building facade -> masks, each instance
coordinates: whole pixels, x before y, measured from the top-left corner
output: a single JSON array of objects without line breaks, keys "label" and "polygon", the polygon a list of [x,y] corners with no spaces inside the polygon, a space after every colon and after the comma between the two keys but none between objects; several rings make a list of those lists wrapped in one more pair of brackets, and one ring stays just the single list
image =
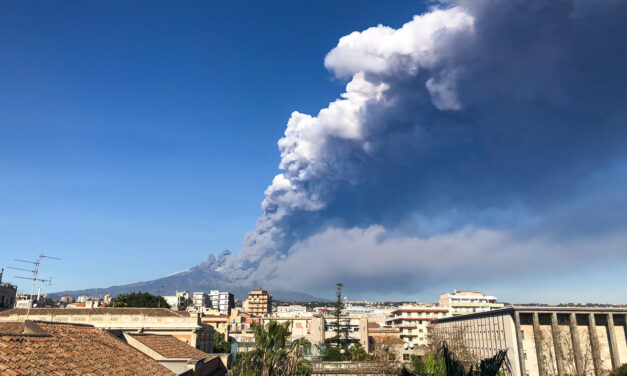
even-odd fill
[{"label": "building facade", "polygon": [[514,376],[540,376],[573,374],[586,375],[603,375],[627,362],[627,331],[626,322],[627,308],[524,306],[509,306],[501,309],[439,319],[432,328],[437,337],[450,342],[462,338],[465,346],[479,358],[492,357],[498,350],[507,350]]},{"label": "building facade", "polygon": [[[32,320],[63,323],[82,324],[92,325],[97,328],[119,333],[140,333],[162,335],[171,335],[188,344],[202,351],[209,353],[213,352],[213,327],[201,323],[200,315],[186,312],[178,312],[163,308],[32,308],[28,314],[28,319]],[[15,309],[0,312],[0,321],[24,321],[27,317],[27,309]]]},{"label": "building facade", "polygon": [[194,292],[193,295],[192,299],[193,303],[193,307],[197,310],[201,310],[201,309],[206,307],[210,307],[210,304],[209,295],[204,292]]},{"label": "building facade", "polygon": [[446,293],[440,295],[439,303],[439,307],[448,309],[451,316],[456,316],[470,313],[483,312],[504,307],[503,303],[497,303],[497,298],[493,296],[485,296],[482,292],[468,291],[454,291],[452,294]]},{"label": "building facade", "polygon": [[272,296],[265,290],[261,289],[258,289],[250,291],[247,301],[247,309],[249,314],[260,317],[268,314],[272,312]]},{"label": "building facade", "polygon": [[439,319],[449,316],[449,310],[445,308],[419,305],[411,305],[402,307],[391,312],[389,317],[386,319],[386,323],[393,328],[399,328],[401,338],[408,343],[412,343],[417,346],[428,345],[428,336],[427,338],[429,324]]},{"label": "building facade", "polygon": [[235,307],[235,302],[233,293],[218,291],[220,290],[211,290],[209,294],[209,298],[212,309],[217,309],[221,315],[230,315],[231,309]]}]

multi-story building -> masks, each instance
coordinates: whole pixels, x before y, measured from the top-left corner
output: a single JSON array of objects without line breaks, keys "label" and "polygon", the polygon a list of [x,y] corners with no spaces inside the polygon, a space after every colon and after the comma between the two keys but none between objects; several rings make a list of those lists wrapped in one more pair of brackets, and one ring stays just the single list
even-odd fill
[{"label": "multi-story building", "polygon": [[483,312],[504,307],[504,303],[497,303],[497,298],[493,296],[485,296],[482,292],[466,291],[458,291],[454,290],[453,294],[445,293],[440,295],[439,306],[443,308],[448,308],[451,316],[456,316],[470,313]]},{"label": "multi-story building", "polygon": [[0,272],[0,308],[11,308],[15,305],[17,292],[17,287],[11,284],[7,283],[2,284],[3,268]]},{"label": "multi-story building", "polygon": [[199,310],[205,307],[209,307],[210,306],[209,295],[203,292],[194,292],[193,295],[193,307]]},{"label": "multi-story building", "polygon": [[221,315],[230,315],[231,309],[235,307],[234,294],[227,292],[222,292],[218,290],[211,290],[209,296],[210,301],[212,309],[218,309]]},{"label": "multi-story building", "polygon": [[178,290],[174,296],[163,296],[163,297],[173,310],[183,310],[187,309],[187,307],[189,296],[189,292],[185,291],[179,293]]},{"label": "multi-story building", "polygon": [[526,306],[509,306],[501,309],[438,319],[432,328],[434,337],[449,342],[458,341],[479,359],[493,356],[498,350],[507,350],[513,376],[568,375],[603,375],[627,362],[627,328],[626,324],[627,308]]},{"label": "multi-story building", "polygon": [[403,306],[391,312],[389,317],[386,320],[387,324],[395,328],[399,328],[401,332],[400,335],[402,339],[408,343],[412,343],[416,346],[427,345],[428,341],[427,333],[429,324],[438,319],[446,317],[450,314],[448,308],[441,308],[432,306],[418,305],[410,305],[408,306]]},{"label": "multi-story building", "polygon": [[268,314],[272,312],[272,296],[265,290],[261,289],[257,289],[250,292],[247,301],[247,306],[248,312],[252,315],[260,317]]},{"label": "multi-story building", "polygon": [[63,296],[61,297],[60,298],[60,302],[63,303],[73,303],[74,300],[72,296]]}]

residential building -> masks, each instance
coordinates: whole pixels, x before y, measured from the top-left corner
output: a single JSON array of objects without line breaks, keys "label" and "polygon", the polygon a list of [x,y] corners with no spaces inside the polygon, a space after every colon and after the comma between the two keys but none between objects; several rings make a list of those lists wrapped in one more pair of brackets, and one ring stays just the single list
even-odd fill
[{"label": "residential building", "polygon": [[0,272],[0,309],[7,308],[13,308],[16,302],[17,291],[17,287],[9,283],[2,283],[3,272],[4,270],[3,268]]},{"label": "residential building", "polygon": [[265,290],[261,289],[251,290],[248,297],[247,304],[248,313],[252,315],[260,317],[268,314],[272,312],[272,296]]},{"label": "residential building", "polygon": [[450,342],[459,341],[479,358],[491,357],[499,350],[507,350],[513,376],[567,375],[603,375],[627,362],[626,316],[627,308],[548,306],[509,306],[500,309],[438,319],[432,328],[434,337]]},{"label": "residential building", "polygon": [[193,299],[193,307],[197,309],[195,310],[200,310],[205,307],[210,307],[209,295],[203,292],[195,292],[194,291],[192,301]]},{"label": "residential building", "polygon": [[88,373],[95,375],[145,376],[171,376],[173,372],[121,340],[103,330],[90,325],[78,325],[62,323],[22,321],[0,322],[0,374],[5,375],[80,375]]},{"label": "residential building", "polygon": [[106,306],[110,306],[112,301],[112,296],[109,294],[105,294],[102,301],[102,304]]},{"label": "residential building", "polygon": [[468,291],[458,291],[454,290],[453,294],[445,293],[440,295],[439,304],[440,307],[449,309],[451,316],[456,316],[470,313],[483,312],[504,307],[504,303],[497,303],[497,298],[493,296],[485,296],[482,292]]},{"label": "residential building", "polygon": [[164,299],[173,310],[186,310],[189,297],[189,292],[186,291],[180,292],[177,291],[174,296],[163,296]]},{"label": "residential building", "polygon": [[215,330],[215,331],[219,332],[223,334],[226,341],[228,341],[229,335],[229,315],[222,315],[219,314],[215,315],[203,315],[201,318],[201,323],[212,326]]},{"label": "residential building", "polygon": [[211,305],[212,309],[218,309],[220,314],[229,316],[231,309],[235,307],[234,294],[227,292],[222,292],[218,290],[211,290],[209,294],[209,298]]},{"label": "residential building", "polygon": [[72,296],[63,296],[61,297],[60,298],[60,302],[63,303],[73,303],[74,300]]},{"label": "residential building", "polygon": [[278,306],[277,311],[274,315],[278,317],[294,317],[292,316],[301,317],[310,317],[314,314],[312,312],[308,312],[306,307],[301,305],[288,305],[284,306]]},{"label": "residential building", "polygon": [[389,317],[386,319],[386,323],[392,327],[400,328],[400,337],[408,343],[412,343],[416,346],[421,346],[429,344],[427,334],[429,322],[430,323],[440,318],[448,317],[449,313],[449,309],[432,306],[421,305],[411,305],[403,306],[391,312]]},{"label": "residential building", "polygon": [[171,335],[161,335],[134,333],[124,333],[124,338],[128,344],[151,358],[178,375],[188,372],[193,369],[193,376],[205,376],[216,374],[220,371],[225,372],[227,363],[223,363],[219,356],[206,353],[184,343]]},{"label": "residential building", "polygon": [[[185,311],[180,312],[162,308],[106,308],[31,308],[28,316],[30,320],[83,324],[87,324],[119,334],[123,332],[130,333],[139,333],[165,335],[171,335],[188,344],[207,353],[213,352],[213,337],[214,329],[210,326],[202,323],[199,314],[191,314]],[[27,317],[27,309],[15,309],[0,312],[0,321],[24,321]]]}]

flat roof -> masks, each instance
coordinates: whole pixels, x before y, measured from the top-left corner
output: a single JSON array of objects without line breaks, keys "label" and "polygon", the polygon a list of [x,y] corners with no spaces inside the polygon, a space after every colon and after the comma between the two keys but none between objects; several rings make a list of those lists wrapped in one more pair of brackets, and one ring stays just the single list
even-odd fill
[{"label": "flat roof", "polygon": [[530,313],[534,312],[543,313],[617,313],[627,314],[627,307],[611,307],[593,306],[589,307],[569,306],[538,306],[516,305],[510,305],[503,308],[488,311],[471,313],[451,317],[439,318],[438,317],[437,322],[449,322],[462,320],[470,318],[495,316],[517,312],[522,313]]}]

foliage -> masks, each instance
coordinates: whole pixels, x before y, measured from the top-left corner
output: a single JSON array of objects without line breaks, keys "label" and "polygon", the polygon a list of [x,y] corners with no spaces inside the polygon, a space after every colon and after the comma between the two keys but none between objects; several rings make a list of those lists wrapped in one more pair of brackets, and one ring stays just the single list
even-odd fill
[{"label": "foliage", "polygon": [[464,365],[450,349],[444,341],[438,354],[427,353],[423,359],[413,356],[411,358],[411,371],[404,367],[399,371],[398,375],[409,376],[423,376],[427,375],[442,376],[496,376],[501,375],[503,371],[510,372],[510,365],[507,356],[507,350],[498,351],[493,357],[480,360],[477,364],[471,365],[469,370],[465,369]]},{"label": "foliage", "polygon": [[322,359],[325,361],[340,361],[345,360],[339,349],[336,347],[330,346],[326,346],[321,351],[322,355]]},{"label": "foliage", "polygon": [[258,324],[253,324],[253,330],[255,337],[255,349],[249,352],[238,355],[231,371],[229,374],[236,376],[255,376],[259,375],[266,376],[291,375],[311,375],[311,367],[309,362],[301,358],[304,352],[310,347],[310,343],[305,339],[300,339],[288,344],[287,340],[290,334],[289,329],[289,321],[282,324],[272,321],[265,326]]},{"label": "foliage", "polygon": [[112,307],[128,307],[151,308],[155,308],[159,307],[164,308],[170,308],[170,306],[162,296],[156,296],[146,292],[135,292],[128,294],[122,294],[118,295],[113,299],[111,303]]},{"label": "foliage", "polygon": [[443,357],[437,355],[432,352],[427,352],[422,358],[414,355],[410,355],[410,366],[413,374],[417,375],[421,375],[446,376],[446,368]]},{"label": "foliage", "polygon": [[625,364],[624,364],[620,367],[614,370],[610,373],[610,376],[627,376],[627,363]]},{"label": "foliage", "polygon": [[368,359],[369,357],[368,353],[366,351],[360,342],[358,342],[349,348],[348,355],[349,360],[354,361],[364,361]]},{"label": "foliage", "polygon": [[225,340],[225,337],[223,333],[216,331],[215,330],[213,338],[214,340],[214,353],[228,353],[231,351],[230,348],[230,343]]},{"label": "foliage", "polygon": [[343,319],[342,311],[344,308],[344,304],[341,297],[343,284],[337,282],[336,301],[333,306],[334,310],[333,313],[333,319],[330,325],[335,333],[333,337],[327,339],[325,343],[335,346],[341,352],[342,348],[346,353],[347,349],[347,343],[346,339],[348,332],[346,326],[342,323]]}]

